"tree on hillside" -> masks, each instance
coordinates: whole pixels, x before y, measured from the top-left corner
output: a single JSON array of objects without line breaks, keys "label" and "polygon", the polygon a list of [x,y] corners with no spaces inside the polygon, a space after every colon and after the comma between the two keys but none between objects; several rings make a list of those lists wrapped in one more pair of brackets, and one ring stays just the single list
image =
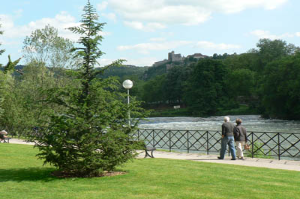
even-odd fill
[{"label": "tree on hillside", "polygon": [[58,30],[50,25],[46,25],[44,28],[35,30],[28,36],[24,39],[23,56],[26,62],[22,70],[23,76],[19,78],[20,82],[17,91],[23,100],[19,105],[22,106],[23,114],[27,119],[22,122],[22,125],[28,129],[28,131],[24,131],[24,134],[34,127],[38,125],[39,119],[44,119],[46,115],[45,112],[51,111],[55,109],[54,106],[47,105],[43,102],[46,98],[45,90],[56,87],[63,87],[77,83],[72,82],[72,78],[66,73],[72,69],[76,68],[79,61],[73,58],[74,54],[70,51],[74,48],[73,42],[68,39],[58,36]]},{"label": "tree on hillside", "polygon": [[[4,99],[2,95],[0,95],[0,116],[2,116],[4,109],[2,108]],[[1,78],[0,83],[0,90],[1,88],[0,93],[3,88],[4,84],[3,78]],[[1,55],[1,54],[5,52],[5,51],[4,49],[0,49],[0,57]],[[2,32],[0,28],[0,35],[4,34],[3,33],[3,30]],[[2,67],[2,65],[0,62],[0,67]],[[0,23],[0,27],[1,29],[1,25]],[[1,73],[0,71],[0,75],[2,75]],[[1,42],[0,45],[1,47]]]},{"label": "tree on hillside", "polygon": [[231,98],[235,100],[241,99],[244,104],[245,102],[248,104],[252,101],[255,89],[255,83],[256,85],[255,76],[255,72],[252,71],[248,69],[244,69],[240,68],[242,69],[233,70],[230,74],[229,72],[227,79],[226,77],[226,88],[232,92],[229,93]]},{"label": "tree on hillside", "polygon": [[[31,35],[26,37],[24,41],[23,52],[23,56],[26,62],[24,69],[25,71],[27,66],[30,68],[26,72],[31,71],[33,74],[38,73],[44,70],[48,70],[53,73],[52,79],[56,80],[52,82],[57,85],[55,86],[61,87],[65,86],[70,83],[70,76],[66,74],[69,69],[75,69],[81,60],[77,59],[74,59],[74,55],[71,51],[74,47],[73,43],[68,39],[58,36],[58,30],[50,25],[46,25],[43,29],[37,29],[31,33]],[[37,90],[35,96],[40,96],[42,90]],[[37,67],[43,67],[40,69]],[[39,74],[36,75],[39,76]]]},{"label": "tree on hillside", "polygon": [[257,44],[258,49],[258,53],[260,61],[261,66],[260,70],[262,70],[266,65],[266,64],[271,62],[272,61],[280,59],[286,56],[294,54],[295,52],[299,50],[300,49],[296,47],[292,44],[288,44],[284,41],[280,40],[260,39],[258,43]]},{"label": "tree on hillside", "polygon": [[216,113],[218,108],[225,107],[228,103],[225,85],[225,80],[227,76],[228,72],[224,65],[221,61],[210,59],[201,60],[193,66],[193,70],[186,84],[184,99],[187,104],[189,109],[193,115],[212,115]]},{"label": "tree on hillside", "polygon": [[160,75],[146,82],[143,87],[143,93],[142,97],[143,101],[144,101],[149,104],[164,104],[164,103],[166,99],[164,90],[165,86],[165,81],[166,77],[165,73],[164,75]]},{"label": "tree on hillside", "polygon": [[267,65],[264,74],[264,83],[262,86],[263,105],[265,109],[264,115],[275,118],[289,119],[293,119],[300,120],[300,107],[299,103],[300,95],[300,53],[296,53],[295,55],[280,59],[271,63]]},{"label": "tree on hillside", "polygon": [[32,32],[31,35],[26,37],[24,41],[23,52],[23,56],[27,63],[33,62],[34,63],[43,63],[46,67],[57,68],[67,68],[76,65],[76,59],[74,62],[73,54],[70,52],[73,47],[73,43],[68,39],[58,36],[58,30],[53,27],[47,24],[43,29],[38,29]]},{"label": "tree on hillside", "polygon": [[224,60],[224,64],[231,70],[246,69],[253,71],[257,71],[257,69],[259,62],[259,58],[257,50],[253,51],[249,51],[246,53],[238,54],[238,55],[236,54],[229,56]]},{"label": "tree on hillside", "polygon": [[[19,99],[15,94],[14,90],[15,92],[16,86],[15,79],[12,75],[12,74],[15,69],[15,67],[19,62],[21,58],[15,61],[12,61],[9,54],[8,58],[8,62],[3,68],[3,72],[1,69],[0,72],[0,124],[0,128],[4,128],[10,132],[12,135],[14,132],[15,124],[19,119],[18,115],[19,111]],[[0,50],[0,56],[4,51],[6,50]],[[0,34],[1,36],[4,32],[0,30]],[[1,25],[0,23],[0,27],[1,29]],[[2,67],[1,63],[0,67]]]},{"label": "tree on hillside", "polygon": [[188,67],[178,66],[174,66],[173,68],[169,69],[167,74],[166,75],[165,86],[164,91],[167,100],[172,104],[180,104],[182,103],[183,93],[184,82],[186,81],[187,77],[186,72],[186,68]]},{"label": "tree on hillside", "polygon": [[149,67],[147,71],[145,71],[144,76],[145,80],[147,80],[147,81],[154,78],[159,75],[163,75],[163,74],[167,73],[166,65],[169,63],[165,63],[167,64],[158,65],[160,66]]},{"label": "tree on hillside", "polygon": [[[121,164],[134,157],[134,152],[137,146],[132,141],[132,133],[137,124],[138,120],[132,121],[133,126],[128,125],[127,114],[130,109],[135,118],[140,118],[139,113],[143,111],[136,106],[136,102],[132,99],[129,107],[124,101],[126,95],[117,91],[120,87],[120,83],[110,79],[99,79],[95,77],[100,73],[103,73],[107,67],[97,70],[93,67],[97,64],[97,59],[104,53],[98,48],[103,36],[99,35],[105,23],[97,23],[98,17],[94,8],[88,1],[85,7],[80,26],[69,29],[81,36],[78,42],[80,46],[73,49],[76,57],[83,60],[80,68],[73,72],[79,86],[70,86],[63,88],[56,88],[49,91],[49,102],[61,106],[65,111],[58,111],[50,115],[50,120],[43,123],[39,132],[34,138],[40,151],[38,156],[43,159],[45,163],[49,163],[59,168],[60,173],[64,175],[75,176],[97,176],[102,171],[113,171],[117,165]],[[117,65],[122,62],[118,60],[111,65]]]},{"label": "tree on hillside", "polygon": [[18,105],[20,107],[21,117],[20,116],[21,121],[18,125],[23,127],[24,131],[21,133],[24,135],[31,131],[33,127],[38,126],[39,120],[48,118],[46,113],[56,110],[56,107],[46,104],[45,101],[47,98],[47,94],[45,91],[56,87],[60,84],[57,84],[58,78],[54,77],[54,73],[46,67],[44,63],[40,63],[33,61],[25,66],[22,71],[23,75],[18,79],[16,87],[15,92],[18,97],[20,101]]}]

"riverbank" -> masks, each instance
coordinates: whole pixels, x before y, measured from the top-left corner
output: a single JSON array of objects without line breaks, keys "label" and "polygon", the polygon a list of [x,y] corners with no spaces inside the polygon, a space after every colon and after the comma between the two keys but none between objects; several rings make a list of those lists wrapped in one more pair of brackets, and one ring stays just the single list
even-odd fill
[{"label": "riverbank", "polygon": [[[150,115],[150,117],[209,117],[206,115],[193,115],[189,109],[187,108],[182,108],[174,109],[174,107],[165,107],[163,108],[159,107],[161,108],[151,109],[152,111]],[[219,109],[214,115],[210,115],[210,116],[229,115],[259,115],[259,113],[257,110],[249,108],[249,106],[245,105],[240,105],[240,107],[233,109]]]}]

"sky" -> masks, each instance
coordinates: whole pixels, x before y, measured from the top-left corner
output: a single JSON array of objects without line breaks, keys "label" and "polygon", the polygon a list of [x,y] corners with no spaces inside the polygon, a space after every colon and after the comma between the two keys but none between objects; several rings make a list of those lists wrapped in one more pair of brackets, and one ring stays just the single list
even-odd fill
[{"label": "sky", "polygon": [[[300,47],[300,0],[294,0],[89,0],[99,14],[99,22],[106,22],[102,34],[104,38],[100,48],[105,53],[98,61],[101,67],[109,64],[113,61],[119,59],[127,60],[126,64],[140,66],[151,66],[155,62],[168,58],[168,52],[174,51],[184,56],[200,53],[211,57],[214,53],[221,54],[244,53],[255,47],[260,38],[280,39]],[[0,0],[0,19],[1,29],[5,33],[0,36],[1,49],[7,50],[0,57],[0,63],[6,64],[8,54],[15,60],[22,56],[23,40],[37,29],[42,29],[48,24],[58,29],[59,36],[66,38],[76,42],[77,37],[65,28],[78,26],[81,19],[82,11],[88,0]],[[19,64],[25,64],[23,59]]]}]

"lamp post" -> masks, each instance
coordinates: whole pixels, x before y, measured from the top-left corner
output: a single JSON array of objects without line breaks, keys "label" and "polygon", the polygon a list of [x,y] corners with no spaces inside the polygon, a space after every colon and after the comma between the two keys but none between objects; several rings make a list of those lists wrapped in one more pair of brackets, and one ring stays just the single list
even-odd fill
[{"label": "lamp post", "polygon": [[[133,85],[133,82],[130,80],[126,80],[123,82],[123,86],[126,90],[127,88],[127,102],[129,108],[130,99],[129,98],[129,89],[131,89]],[[131,127],[130,120],[130,111],[128,108],[128,121],[129,127]]]}]

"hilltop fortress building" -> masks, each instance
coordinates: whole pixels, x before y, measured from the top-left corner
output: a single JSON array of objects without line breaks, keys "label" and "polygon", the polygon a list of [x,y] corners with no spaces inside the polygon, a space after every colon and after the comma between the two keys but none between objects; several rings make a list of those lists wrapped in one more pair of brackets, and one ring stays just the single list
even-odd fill
[{"label": "hilltop fortress building", "polygon": [[[181,54],[175,54],[174,51],[168,53],[168,59],[165,59],[161,61],[155,62],[153,65],[153,67],[159,66],[164,64],[168,63],[167,65],[167,69],[172,67],[172,62],[183,62],[186,58],[181,56]],[[209,56],[203,55],[200,53],[196,53],[192,55],[188,55],[187,58],[192,58],[190,57],[197,59],[205,58]]]},{"label": "hilltop fortress building", "polygon": [[182,58],[181,54],[175,54],[173,50],[172,52],[168,53],[168,61],[175,62],[176,61],[180,61],[178,62],[183,61],[183,56]]}]

